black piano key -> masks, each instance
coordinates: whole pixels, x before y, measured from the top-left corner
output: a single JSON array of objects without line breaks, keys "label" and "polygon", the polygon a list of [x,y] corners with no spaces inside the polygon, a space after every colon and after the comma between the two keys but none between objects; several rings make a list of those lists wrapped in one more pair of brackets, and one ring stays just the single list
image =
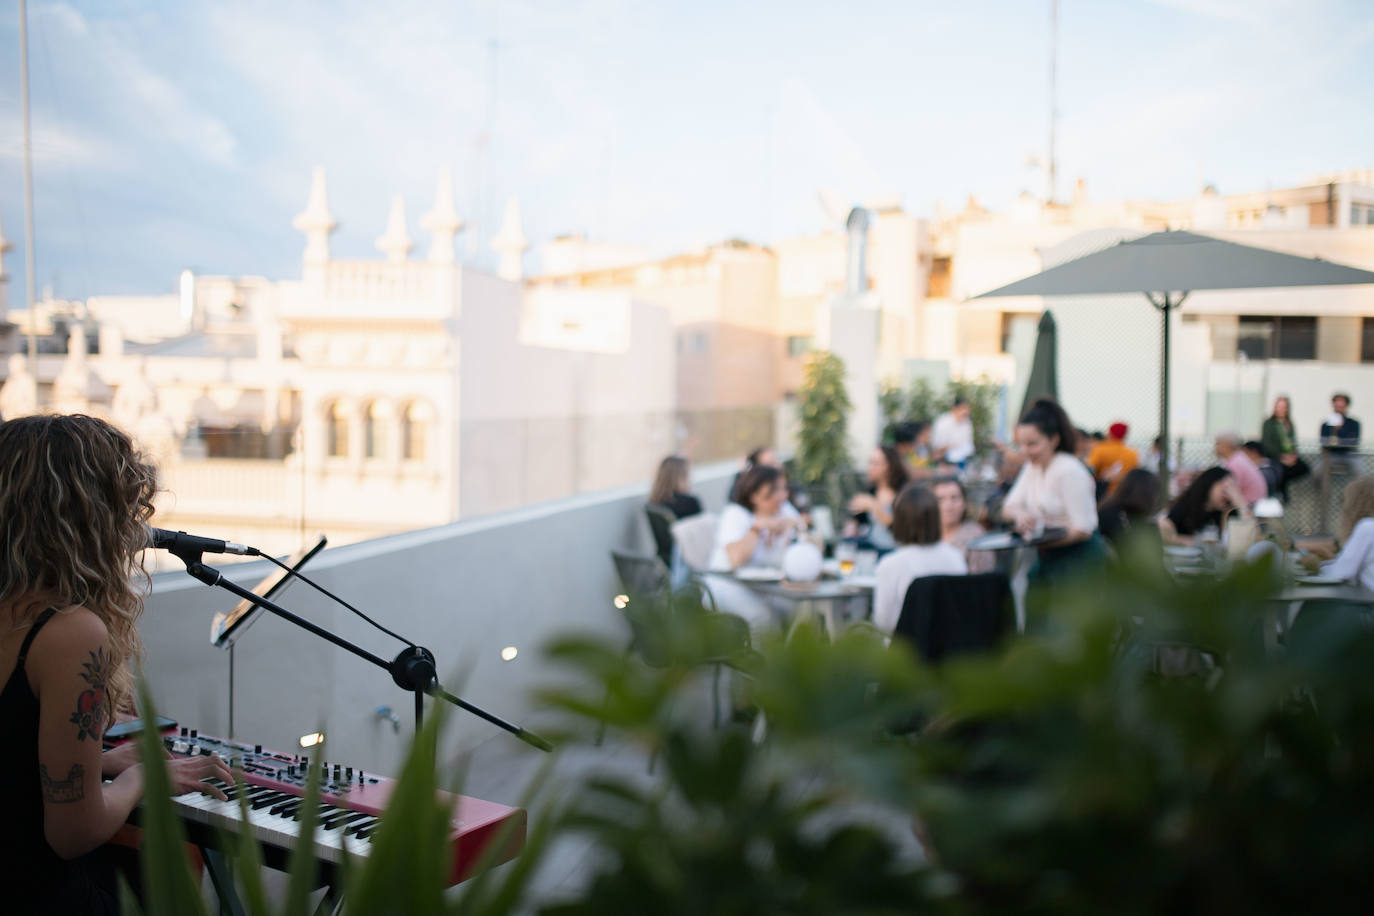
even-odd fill
[{"label": "black piano key", "polygon": [[356,812],[343,809],[338,813],[322,820],[321,825],[324,830],[332,830],[357,820],[370,816],[363,812]]},{"label": "black piano key", "polygon": [[357,821],[345,829],[345,834],[355,834],[359,831],[367,828],[378,822],[378,818],[374,816],[370,816],[364,820]]},{"label": "black piano key", "polygon": [[287,793],[274,790],[268,793],[259,796],[252,801],[249,805],[255,810],[274,805],[280,804],[293,797]]},{"label": "black piano key", "polygon": [[[333,813],[338,810],[335,806],[327,803],[323,803],[318,806],[317,813],[317,818],[326,816]],[[298,809],[292,816],[292,820],[301,821],[304,813],[303,807]]]},{"label": "black piano key", "polygon": [[290,796],[289,800],[273,806],[269,810],[270,814],[286,817],[290,817],[303,803],[303,799],[297,796]]}]

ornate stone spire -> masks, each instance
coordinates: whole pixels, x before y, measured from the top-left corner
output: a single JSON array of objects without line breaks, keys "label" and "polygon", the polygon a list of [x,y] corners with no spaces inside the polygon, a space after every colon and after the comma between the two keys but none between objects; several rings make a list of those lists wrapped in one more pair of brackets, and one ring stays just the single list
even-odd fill
[{"label": "ornate stone spire", "polygon": [[502,278],[517,283],[523,276],[522,258],[529,245],[522,231],[518,197],[511,196],[506,203],[502,226],[496,237],[492,240],[491,247],[500,257],[497,274]]},{"label": "ornate stone spire", "polygon": [[421,218],[419,225],[432,235],[429,259],[432,263],[443,264],[455,263],[454,242],[456,234],[465,226],[456,211],[453,201],[453,186],[451,173],[448,168],[442,168],[439,173],[433,209]]},{"label": "ornate stone spire", "polygon": [[387,256],[387,261],[395,263],[404,262],[413,245],[407,231],[403,197],[397,194],[392,200],[388,221],[385,231],[376,241],[376,247]]},{"label": "ornate stone spire", "polygon": [[328,262],[330,256],[328,237],[338,225],[329,209],[328,203],[325,172],[322,167],[316,167],[313,172],[310,194],[306,209],[294,219],[293,226],[306,235],[307,242],[303,257],[306,264],[322,264]]}]

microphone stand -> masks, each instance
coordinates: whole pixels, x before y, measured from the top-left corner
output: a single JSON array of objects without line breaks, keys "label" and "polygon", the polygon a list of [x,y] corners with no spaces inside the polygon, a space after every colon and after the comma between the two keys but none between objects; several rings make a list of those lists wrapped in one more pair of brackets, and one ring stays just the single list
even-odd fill
[{"label": "microphone stand", "polygon": [[387,671],[398,686],[414,694],[416,733],[422,726],[424,694],[444,700],[495,725],[534,747],[547,752],[552,750],[552,745],[545,739],[467,702],[445,690],[438,682],[434,656],[428,649],[414,645],[407,646],[393,660],[388,661],[297,615],[269,600],[225,578],[221,571],[202,562],[203,550],[192,545],[177,545],[168,550],[185,563],[188,574],[207,585],[221,588]]}]

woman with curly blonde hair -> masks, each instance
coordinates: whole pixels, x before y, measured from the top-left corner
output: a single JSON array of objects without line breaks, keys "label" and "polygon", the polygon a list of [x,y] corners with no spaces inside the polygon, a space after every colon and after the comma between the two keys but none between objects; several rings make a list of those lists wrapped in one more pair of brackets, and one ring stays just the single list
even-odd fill
[{"label": "woman with curly blonde hair", "polygon": [[[10,818],[0,836],[0,854],[14,878],[6,882],[7,913],[117,912],[114,893],[89,853],[112,838],[143,794],[143,770],[127,751],[102,756],[102,738],[116,711],[130,704],[133,678],[130,667],[142,651],[136,627],[143,603],[137,580],[147,581],[137,560],[147,541],[156,476],[125,433],[93,417],[46,415],[0,422],[0,690],[0,726],[6,730],[6,752],[0,756],[0,797]],[[224,796],[200,780],[207,777],[232,778],[218,757],[199,757],[168,762],[175,794],[196,790]]]},{"label": "woman with curly blonde hair", "polygon": [[1321,574],[1360,584],[1374,591],[1374,476],[1362,476],[1351,481],[1345,488],[1337,531],[1340,550],[1338,556],[1321,566]]}]

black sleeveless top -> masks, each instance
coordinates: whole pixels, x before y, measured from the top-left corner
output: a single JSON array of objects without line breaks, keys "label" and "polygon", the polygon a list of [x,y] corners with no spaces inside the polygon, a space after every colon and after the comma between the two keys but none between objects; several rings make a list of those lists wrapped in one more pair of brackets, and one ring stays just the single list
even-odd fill
[{"label": "black sleeveless top", "polygon": [[71,913],[117,913],[117,901],[108,889],[98,886],[86,857],[64,861],[51,848],[45,839],[38,755],[39,703],[26,677],[26,658],[35,636],[57,611],[50,607],[38,616],[23,642],[12,674],[0,694],[0,727],[6,736],[4,752],[0,754],[0,800],[7,814],[4,827],[0,831],[0,861],[9,876],[0,888],[6,912],[24,914]]}]

